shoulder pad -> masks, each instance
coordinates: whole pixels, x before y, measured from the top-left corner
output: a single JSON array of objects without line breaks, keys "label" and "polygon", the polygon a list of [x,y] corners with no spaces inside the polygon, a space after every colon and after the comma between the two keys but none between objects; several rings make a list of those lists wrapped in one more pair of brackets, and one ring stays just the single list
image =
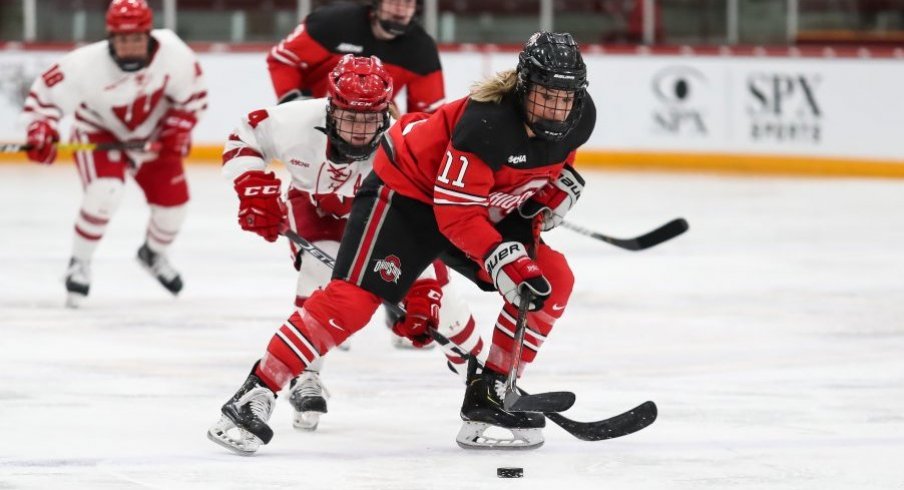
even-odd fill
[{"label": "shoulder pad", "polygon": [[413,24],[405,34],[389,42],[390,49],[384,51],[385,62],[399,66],[418,75],[426,75],[441,69],[441,65],[438,50],[434,40],[423,28],[420,24]]},{"label": "shoulder pad", "polygon": [[462,115],[456,124],[452,136],[452,144],[456,149],[469,152],[478,156],[495,171],[505,165],[513,149],[524,148],[527,144],[528,140],[522,120],[514,108],[504,100],[500,103],[484,102],[478,102],[469,99]]},{"label": "shoulder pad", "polygon": [[309,36],[328,49],[349,38],[359,40],[361,32],[365,32],[369,27],[368,7],[345,2],[340,3],[319,8],[310,13],[304,20],[306,30]]}]

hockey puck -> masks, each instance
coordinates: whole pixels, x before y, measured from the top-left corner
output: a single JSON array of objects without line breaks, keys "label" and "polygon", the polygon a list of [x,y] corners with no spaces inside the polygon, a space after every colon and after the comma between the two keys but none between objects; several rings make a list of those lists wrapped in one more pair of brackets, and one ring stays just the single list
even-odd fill
[{"label": "hockey puck", "polygon": [[523,477],[523,468],[519,467],[497,467],[497,476],[500,478],[519,478]]}]

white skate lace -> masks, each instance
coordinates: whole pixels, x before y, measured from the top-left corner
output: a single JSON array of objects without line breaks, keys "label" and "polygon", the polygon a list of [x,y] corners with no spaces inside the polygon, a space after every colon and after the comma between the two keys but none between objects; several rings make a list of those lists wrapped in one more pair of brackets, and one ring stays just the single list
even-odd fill
[{"label": "white skate lace", "polygon": [[309,397],[320,397],[329,398],[330,396],[329,392],[325,387],[316,374],[306,372],[296,391],[302,398]]},{"label": "white skate lace", "polygon": [[494,383],[494,390],[496,395],[500,401],[505,399],[506,386],[506,382],[502,380],[496,380]]},{"label": "white skate lace", "polygon": [[254,393],[249,401],[250,410],[255,416],[264,421],[268,421],[272,412],[274,403],[274,397],[270,396],[266,393],[266,388],[259,388],[248,394]]},{"label": "white skate lace", "polygon": [[167,280],[171,280],[178,276],[178,272],[170,265],[166,257],[160,254],[154,254],[154,255],[151,261],[150,267],[154,274]]}]

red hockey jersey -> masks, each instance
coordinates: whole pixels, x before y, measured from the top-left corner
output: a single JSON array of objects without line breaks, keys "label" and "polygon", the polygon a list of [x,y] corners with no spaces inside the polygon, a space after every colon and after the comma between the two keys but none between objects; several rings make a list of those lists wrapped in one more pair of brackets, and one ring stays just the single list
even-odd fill
[{"label": "red hockey jersey", "polygon": [[511,212],[543,186],[557,177],[565,163],[573,162],[576,149],[588,140],[594,128],[596,116],[593,100],[587,94],[579,122],[563,141],[552,142],[536,138],[529,138],[515,97],[509,95],[499,103],[475,102],[466,97],[449,103],[433,114],[407,114],[390,128],[374,161],[374,170],[386,185],[402,195],[433,205],[439,229],[456,246],[475,260],[482,261],[487,252],[503,239],[493,225]]},{"label": "red hockey jersey", "polygon": [[341,57],[349,53],[359,56],[378,56],[393,80],[394,96],[403,88],[407,88],[407,112],[431,112],[444,103],[444,87],[440,62],[435,42],[419,25],[413,24],[407,33],[387,42],[375,38],[371,28],[369,7],[351,4],[339,4],[320,8],[308,15],[292,34],[270,50],[267,60],[271,78],[278,100],[295,90],[316,98],[327,96],[327,76]]}]

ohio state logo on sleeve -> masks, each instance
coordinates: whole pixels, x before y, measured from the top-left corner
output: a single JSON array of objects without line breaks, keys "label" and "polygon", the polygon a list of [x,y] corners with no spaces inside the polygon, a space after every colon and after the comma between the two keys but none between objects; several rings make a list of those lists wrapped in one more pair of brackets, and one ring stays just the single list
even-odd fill
[{"label": "ohio state logo on sleeve", "polygon": [[394,255],[390,255],[385,258],[378,260],[375,265],[373,271],[379,273],[380,277],[386,282],[397,283],[402,272],[400,266],[400,259]]}]

